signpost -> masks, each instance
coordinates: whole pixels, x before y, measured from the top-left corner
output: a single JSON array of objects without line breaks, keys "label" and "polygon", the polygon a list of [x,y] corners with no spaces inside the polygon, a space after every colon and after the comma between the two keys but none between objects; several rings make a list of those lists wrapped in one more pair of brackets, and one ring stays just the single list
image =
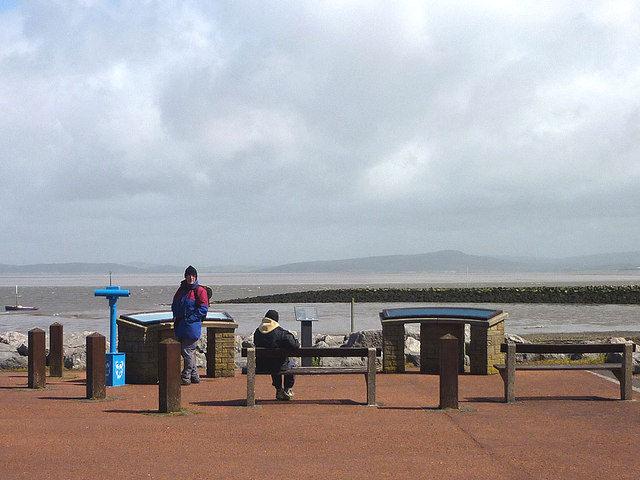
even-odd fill
[{"label": "signpost", "polygon": [[[313,346],[312,333],[312,322],[318,321],[317,307],[301,306],[295,306],[294,308],[296,320],[301,322],[301,347],[309,347]],[[313,357],[302,357],[302,366],[313,366]]]}]

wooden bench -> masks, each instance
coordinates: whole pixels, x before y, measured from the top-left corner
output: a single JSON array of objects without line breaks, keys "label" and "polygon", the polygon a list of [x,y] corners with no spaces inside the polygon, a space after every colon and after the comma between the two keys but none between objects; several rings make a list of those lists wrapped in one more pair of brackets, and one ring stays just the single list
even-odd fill
[{"label": "wooden bench", "polygon": [[255,375],[263,373],[256,373],[256,358],[291,357],[295,358],[324,357],[367,357],[366,365],[355,367],[296,367],[283,372],[281,374],[306,375],[362,374],[365,378],[367,390],[367,405],[375,407],[376,371],[376,358],[381,352],[381,348],[349,347],[300,347],[299,349],[287,350],[260,348],[242,348],[242,356],[247,358],[247,406],[255,406]]},{"label": "wooden bench", "polygon": [[[501,345],[501,352],[506,353],[505,365],[493,365],[499,371],[504,383],[505,402],[515,402],[515,370],[588,370],[592,371],[601,370],[608,370],[614,373],[620,383],[620,396],[622,400],[632,400],[632,353],[635,349],[635,344],[631,343],[619,344],[525,344],[505,343]],[[602,354],[614,352],[622,353],[622,363],[569,364],[516,364],[516,353],[545,354],[576,354],[595,353]]]}]

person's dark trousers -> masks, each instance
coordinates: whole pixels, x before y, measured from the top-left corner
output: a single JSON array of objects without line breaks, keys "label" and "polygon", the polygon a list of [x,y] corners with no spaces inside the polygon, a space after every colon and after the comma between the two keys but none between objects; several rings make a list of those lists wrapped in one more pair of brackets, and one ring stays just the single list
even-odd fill
[{"label": "person's dark trousers", "polygon": [[[295,380],[295,375],[289,374],[282,375],[280,374],[271,375],[272,379],[272,385],[277,389],[282,389],[283,385],[283,376],[284,378],[284,389],[290,389],[294,386]],[[286,365],[286,369],[296,367],[296,363],[289,359]]]},{"label": "person's dark trousers", "polygon": [[180,339],[181,347],[181,354],[184,360],[184,367],[181,375],[182,379],[194,382],[199,381],[199,374],[196,366],[195,357],[195,351],[197,347],[199,339]]}]

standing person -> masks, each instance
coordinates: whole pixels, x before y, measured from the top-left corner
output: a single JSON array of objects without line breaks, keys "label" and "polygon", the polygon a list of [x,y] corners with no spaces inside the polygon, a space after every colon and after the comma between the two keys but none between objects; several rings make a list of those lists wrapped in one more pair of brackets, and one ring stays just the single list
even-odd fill
[{"label": "standing person", "polygon": [[200,288],[197,279],[197,270],[191,265],[186,268],[184,275],[185,279],[181,283],[173,298],[172,307],[175,335],[181,344],[181,354],[184,360],[184,368],[181,374],[181,385],[188,385],[192,383],[200,383],[199,373],[196,366],[194,354],[201,334],[202,321],[206,318],[209,306],[208,294],[205,288]]},{"label": "standing person", "polygon": [[[254,333],[254,343],[256,347],[276,348],[285,349],[296,349],[300,346],[298,341],[291,332],[279,326],[278,322],[279,316],[278,312],[270,309],[262,320],[261,324]],[[256,371],[260,373],[271,373],[272,380],[272,384],[276,389],[276,399],[281,400],[290,400],[294,395],[292,388],[295,382],[295,376],[291,374],[282,375],[281,372],[296,366],[294,362],[288,357],[280,358],[257,359],[256,367]],[[284,389],[283,386],[283,376],[284,378]]]}]

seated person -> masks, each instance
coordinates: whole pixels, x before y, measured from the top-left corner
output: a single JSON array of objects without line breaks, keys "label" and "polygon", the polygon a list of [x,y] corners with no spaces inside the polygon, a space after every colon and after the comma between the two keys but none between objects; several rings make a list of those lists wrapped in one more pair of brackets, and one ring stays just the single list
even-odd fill
[{"label": "seated person", "polygon": [[[299,343],[291,332],[279,326],[278,322],[279,316],[278,312],[270,309],[262,320],[261,324],[254,333],[254,343],[256,347],[291,349],[299,348]],[[295,376],[291,374],[282,375],[281,372],[296,366],[294,362],[288,357],[281,358],[259,358],[256,362],[256,371],[259,373],[272,373],[272,384],[276,389],[276,399],[281,400],[290,400],[294,395],[292,388],[295,382]],[[284,377],[284,389],[283,386],[283,375]]]}]

